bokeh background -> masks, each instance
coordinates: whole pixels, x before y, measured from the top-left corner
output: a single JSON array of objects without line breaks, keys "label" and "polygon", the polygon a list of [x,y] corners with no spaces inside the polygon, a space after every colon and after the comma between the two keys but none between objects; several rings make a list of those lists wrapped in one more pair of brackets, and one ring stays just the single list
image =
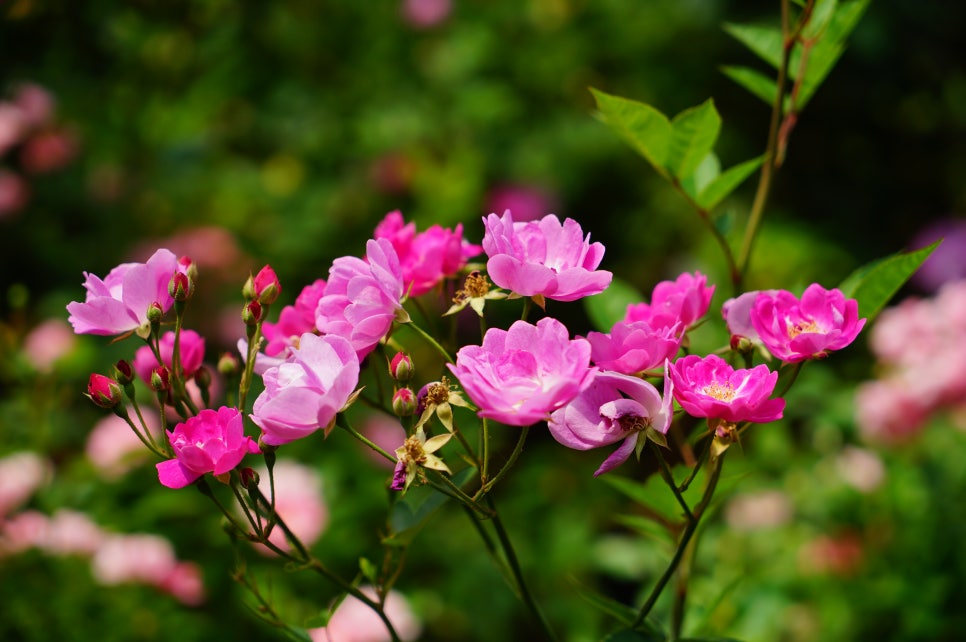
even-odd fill
[{"label": "bokeh background", "polygon": [[[725,123],[717,152],[727,166],[762,153],[769,108],[720,73],[721,64],[760,64],[721,28],[724,22],[775,24],[779,3],[741,0],[524,0],[280,0],[269,2],[218,0],[3,0],[0,11],[0,456],[26,451],[42,454],[48,481],[26,505],[48,515],[63,507],[82,511],[111,532],[159,532],[203,571],[205,601],[189,607],[151,586],[104,587],[92,577],[87,558],[32,550],[0,557],[0,639],[211,639],[216,635],[276,640],[276,633],[241,606],[244,592],[228,578],[232,550],[201,495],[157,489],[150,464],[106,480],[83,453],[91,429],[103,416],[81,396],[88,375],[127,355],[124,347],[91,337],[64,338],[65,303],[80,298],[83,270],[102,275],[122,260],[143,260],[160,245],[191,256],[201,268],[203,295],[192,321],[206,336],[213,359],[240,335],[238,290],[248,271],[270,263],[282,278],[287,303],[343,253],[360,255],[378,220],[395,208],[420,227],[463,224],[469,240],[480,241],[483,215],[509,207],[520,217],[555,213],[577,219],[607,250],[604,266],[647,294],[656,282],[698,268],[723,285],[724,264],[696,217],[654,172],[596,118],[590,87],[648,102],[670,115],[713,96]],[[853,416],[855,383],[882,374],[865,342],[809,374],[795,390],[801,410],[752,438],[734,472],[747,470],[741,489],[773,492],[771,508],[794,517],[763,526],[718,519],[705,534],[692,625],[749,639],[952,640],[966,625],[958,611],[966,565],[953,544],[966,536],[966,518],[954,514],[966,495],[966,471],[950,453],[964,446],[962,433],[946,415],[904,447],[868,451]],[[749,286],[799,288],[815,280],[833,286],[863,263],[933,238],[932,224],[961,235],[966,205],[966,70],[962,50],[966,5],[901,0],[871,3],[839,63],[796,125],[753,262]],[[538,594],[562,594],[548,601],[548,614],[570,640],[599,640],[607,624],[566,580],[571,576],[629,602],[667,557],[660,545],[648,546],[613,515],[628,510],[620,493],[589,480],[596,462],[539,441],[502,494]],[[443,512],[416,541],[401,585],[432,640],[521,639],[520,608],[456,512]],[[375,549],[386,506],[385,475],[349,443],[291,449],[322,476],[330,524],[316,548],[348,571]],[[282,573],[267,589],[298,618],[335,595],[313,580]],[[826,472],[857,447],[890,472],[866,491]],[[946,270],[901,292],[929,296],[943,280],[966,275],[965,254],[948,252]],[[754,189],[750,181],[721,207],[740,223]],[[11,125],[11,103],[28,110],[29,122]],[[46,362],[28,349],[30,336],[53,355]]]}]

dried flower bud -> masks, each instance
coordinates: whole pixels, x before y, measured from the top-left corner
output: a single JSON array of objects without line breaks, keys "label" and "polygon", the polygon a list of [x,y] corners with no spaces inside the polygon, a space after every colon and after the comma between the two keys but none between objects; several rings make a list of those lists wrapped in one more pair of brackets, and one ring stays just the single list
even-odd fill
[{"label": "dried flower bud", "polygon": [[258,324],[262,317],[262,306],[257,300],[251,300],[244,305],[242,312],[242,321],[248,326],[253,326]]},{"label": "dried flower bud", "polygon": [[165,365],[159,365],[152,370],[150,378],[150,385],[151,389],[157,392],[168,390],[170,386],[170,371]]},{"label": "dried flower bud", "polygon": [[399,351],[391,360],[389,368],[391,377],[395,380],[401,382],[409,381],[414,375],[414,367],[411,359],[408,354]]},{"label": "dried flower bud", "polygon": [[172,277],[169,283],[169,295],[176,301],[182,302],[187,301],[193,295],[194,289],[194,284],[187,274],[180,272],[176,272]]},{"label": "dried flower bud", "polygon": [[122,394],[120,386],[114,379],[97,373],[92,373],[90,376],[87,395],[97,406],[108,409],[114,408],[121,402]]},{"label": "dried flower bud", "polygon": [[417,407],[417,403],[416,396],[410,388],[400,388],[394,393],[392,401],[392,407],[395,414],[401,417],[413,415],[416,411]]}]

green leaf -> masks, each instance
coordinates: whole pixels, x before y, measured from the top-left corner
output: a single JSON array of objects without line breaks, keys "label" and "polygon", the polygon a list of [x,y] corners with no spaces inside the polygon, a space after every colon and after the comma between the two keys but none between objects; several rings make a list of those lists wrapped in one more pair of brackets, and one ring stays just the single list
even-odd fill
[{"label": "green leaf", "polygon": [[924,248],[909,252],[901,252],[886,258],[874,261],[859,268],[843,281],[839,288],[847,297],[858,299],[859,316],[872,320],[939,245],[943,241],[939,240]]},{"label": "green leaf", "polygon": [[780,28],[754,26],[750,25],[740,25],[727,22],[724,26],[725,31],[747,47],[754,53],[777,70],[781,64],[783,45],[783,38]]},{"label": "green leaf", "polygon": [[623,630],[607,636],[602,639],[602,642],[665,642],[666,637],[662,635],[631,630]]},{"label": "green leaf", "polygon": [[[847,3],[837,5],[822,28],[817,28],[815,33],[819,34],[817,42],[810,52],[805,74],[797,101],[797,110],[801,110],[830,72],[845,50],[845,41],[854,29],[867,7],[870,0],[855,0]],[[796,77],[802,52],[799,44],[792,53],[790,64],[790,72]],[[813,15],[813,20],[820,16]]]},{"label": "green leaf", "polygon": [[669,154],[672,136],[671,123],[664,114],[650,105],[617,96],[613,96],[592,88],[591,90],[605,123],[647,159],[662,176],[668,176],[665,168]]},{"label": "green leaf", "polygon": [[769,78],[757,71],[747,67],[731,66],[722,66],[721,71],[739,85],[745,88],[770,106],[774,103],[776,93],[777,89],[775,80]]},{"label": "green leaf", "polygon": [[764,156],[760,156],[731,167],[716,178],[699,193],[696,199],[697,203],[706,210],[711,210],[723,199],[729,195],[742,183],[761,166],[764,161]]},{"label": "green leaf", "polygon": [[579,596],[604,613],[608,614],[624,626],[630,626],[636,618],[638,612],[633,607],[626,605],[600,593],[593,589],[583,584],[573,577],[568,577],[568,580]]},{"label": "green leaf", "polygon": [[693,174],[691,176],[680,179],[681,187],[692,199],[696,200],[698,195],[712,182],[720,175],[721,168],[719,160],[714,152],[709,152]]},{"label": "green leaf", "polygon": [[829,24],[836,13],[838,6],[838,0],[817,0],[814,5],[809,21],[802,32],[803,39],[807,40],[815,38],[821,35]]},{"label": "green leaf", "polygon": [[721,119],[711,98],[700,105],[687,109],[674,117],[671,123],[672,133],[669,152],[665,166],[672,175],[680,179],[691,177],[713,148],[721,129]]},{"label": "green leaf", "polygon": [[624,318],[629,304],[643,302],[643,295],[633,286],[627,282],[615,277],[607,289],[600,293],[583,299],[584,308],[595,327],[600,331],[606,333],[610,332],[614,324]]}]

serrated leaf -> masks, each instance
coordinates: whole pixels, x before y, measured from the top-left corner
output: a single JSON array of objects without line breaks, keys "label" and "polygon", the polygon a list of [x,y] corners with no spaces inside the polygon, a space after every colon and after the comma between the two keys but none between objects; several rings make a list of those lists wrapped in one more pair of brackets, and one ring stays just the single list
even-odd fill
[{"label": "serrated leaf", "polygon": [[670,173],[679,179],[690,177],[713,148],[721,129],[721,119],[711,98],[700,105],[687,109],[675,116],[671,123],[672,133],[669,151],[665,167]]},{"label": "serrated leaf", "polygon": [[729,195],[760,167],[764,160],[764,156],[760,156],[731,167],[717,177],[699,193],[696,202],[706,210],[712,210],[718,203]]},{"label": "serrated leaf", "polygon": [[595,327],[601,332],[609,333],[616,322],[621,320],[626,316],[627,306],[633,303],[640,303],[643,299],[643,295],[631,284],[621,279],[615,277],[603,292],[583,299],[584,308]]},{"label": "serrated leaf", "polygon": [[780,28],[743,25],[731,23],[726,23],[723,30],[743,44],[759,57],[777,70],[781,64],[783,45],[783,38]]},{"label": "serrated leaf", "polygon": [[939,240],[924,248],[909,252],[901,252],[885,258],[874,261],[857,269],[840,284],[839,288],[847,297],[857,299],[859,307],[859,316],[872,320],[943,241]]},{"label": "serrated leaf", "polygon": [[599,110],[606,124],[623,138],[649,161],[652,166],[663,176],[667,175],[665,167],[668,159],[672,135],[671,123],[663,113],[651,106],[640,102],[608,94],[592,88],[591,91],[595,98]]},{"label": "serrated leaf", "polygon": [[680,179],[681,187],[691,198],[696,200],[697,196],[712,182],[719,176],[721,171],[720,162],[716,155],[710,151],[693,174],[686,178]]},{"label": "serrated leaf", "polygon": [[751,68],[740,66],[723,66],[721,69],[724,74],[762,100],[768,105],[772,105],[774,103],[776,91],[776,82],[763,74]]}]

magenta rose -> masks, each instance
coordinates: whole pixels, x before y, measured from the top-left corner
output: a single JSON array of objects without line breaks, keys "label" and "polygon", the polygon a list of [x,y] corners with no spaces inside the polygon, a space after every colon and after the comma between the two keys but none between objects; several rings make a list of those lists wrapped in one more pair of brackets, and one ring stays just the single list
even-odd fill
[{"label": "magenta rose", "polygon": [[316,311],[316,328],[324,334],[338,335],[347,339],[356,351],[361,361],[390,330],[397,311],[402,309],[401,301],[404,294],[402,274],[397,254],[388,239],[376,239],[367,241],[366,260],[353,257],[342,257],[335,260],[329,272],[329,278]]},{"label": "magenta rose", "polygon": [[[180,340],[180,361],[184,379],[189,379],[198,371],[202,364],[205,352],[205,339],[193,330],[182,330]],[[136,373],[144,381],[150,385],[151,373],[159,364],[150,347],[142,346],[136,351],[133,366]],[[159,349],[163,363],[169,370],[173,370],[174,332],[169,331],[162,336],[159,342]]]},{"label": "magenta rose", "polygon": [[799,299],[789,292],[782,290],[772,293],[760,293],[756,298],[750,312],[751,321],[765,347],[775,356],[785,362],[795,362],[824,357],[831,351],[842,349],[852,343],[867,321],[858,317],[858,302],[853,299],[847,299],[839,289],[827,290],[818,284],[811,284]]},{"label": "magenta rose", "polygon": [[92,274],[84,272],[85,278],[84,286],[87,291],[85,302],[72,302],[67,305],[70,322],[77,334],[116,335],[135,330],[148,324],[148,309],[156,302],[164,313],[172,306],[173,300],[168,291],[169,281],[179,269],[178,259],[170,250],[160,249],[145,263],[125,263],[114,268],[103,280]]},{"label": "magenta rose", "polygon": [[551,413],[571,401],[590,381],[594,371],[590,366],[590,344],[584,339],[570,339],[567,328],[557,320],[547,317],[532,325],[522,320],[516,322],[507,330],[492,328],[486,332],[481,346],[464,346],[457,354],[456,364],[448,366],[470,398],[480,409],[479,415],[510,425],[524,426],[548,419]]},{"label": "magenta rose", "polygon": [[280,355],[284,358],[294,343],[303,333],[316,331],[315,314],[326,284],[324,280],[320,279],[303,288],[293,305],[283,307],[277,323],[264,322],[262,326],[262,333],[266,340],[265,354],[269,356]]},{"label": "magenta rose", "polygon": [[590,384],[570,403],[552,413],[548,426],[552,436],[560,443],[570,448],[584,450],[606,446],[622,441],[622,445],[605,460],[593,475],[598,476],[613,469],[628,459],[648,428],[666,435],[673,418],[671,380],[666,376],[663,397],[654,386],[640,378],[612,372],[598,372]]},{"label": "magenta rose", "polygon": [[262,442],[269,445],[281,445],[306,436],[321,428],[330,429],[338,412],[343,408],[358,382],[359,362],[355,351],[349,341],[337,335],[320,336],[307,332],[300,337],[298,344],[284,363],[270,368],[262,375],[265,389],[254,402],[252,420],[263,430]]},{"label": "magenta rose", "polygon": [[603,258],[604,248],[601,243],[589,243],[589,235],[585,238],[578,223],[568,218],[562,224],[555,215],[548,215],[537,221],[515,223],[508,210],[501,218],[492,213],[484,219],[485,233],[482,244],[488,257],[487,270],[490,279],[498,286],[524,296],[542,295],[547,298],[562,301],[571,301],[602,292],[611,283],[612,275],[609,271],[596,269]]},{"label": "magenta rose", "polygon": [[243,432],[243,416],[237,408],[222,407],[217,410],[205,409],[177,426],[168,433],[169,442],[174,452],[174,458],[157,464],[159,479],[164,486],[171,488],[181,488],[190,484],[206,473],[221,475],[235,468],[247,453],[259,453],[258,445]]},{"label": "magenta rose", "polygon": [[628,305],[625,321],[648,321],[653,328],[669,328],[678,324],[682,335],[707,312],[716,287],[706,285],[707,277],[699,272],[693,274],[683,273],[674,281],[663,281],[657,284],[653,290],[650,304],[642,303]]},{"label": "magenta rose", "polygon": [[626,374],[636,374],[662,366],[666,360],[674,358],[681,346],[681,324],[676,324],[669,327],[653,327],[646,321],[627,322],[619,321],[613,327],[610,333],[589,332],[587,338],[592,348],[592,361],[603,370],[609,370]]},{"label": "magenta rose", "polygon": [[770,371],[766,365],[760,365],[751,369],[734,369],[723,359],[713,354],[705,357],[690,355],[682,358],[670,365],[669,374],[672,381],[674,398],[690,416],[721,420],[731,423],[746,422],[765,423],[782,418],[785,400],[781,398],[771,399],[779,373]]}]

